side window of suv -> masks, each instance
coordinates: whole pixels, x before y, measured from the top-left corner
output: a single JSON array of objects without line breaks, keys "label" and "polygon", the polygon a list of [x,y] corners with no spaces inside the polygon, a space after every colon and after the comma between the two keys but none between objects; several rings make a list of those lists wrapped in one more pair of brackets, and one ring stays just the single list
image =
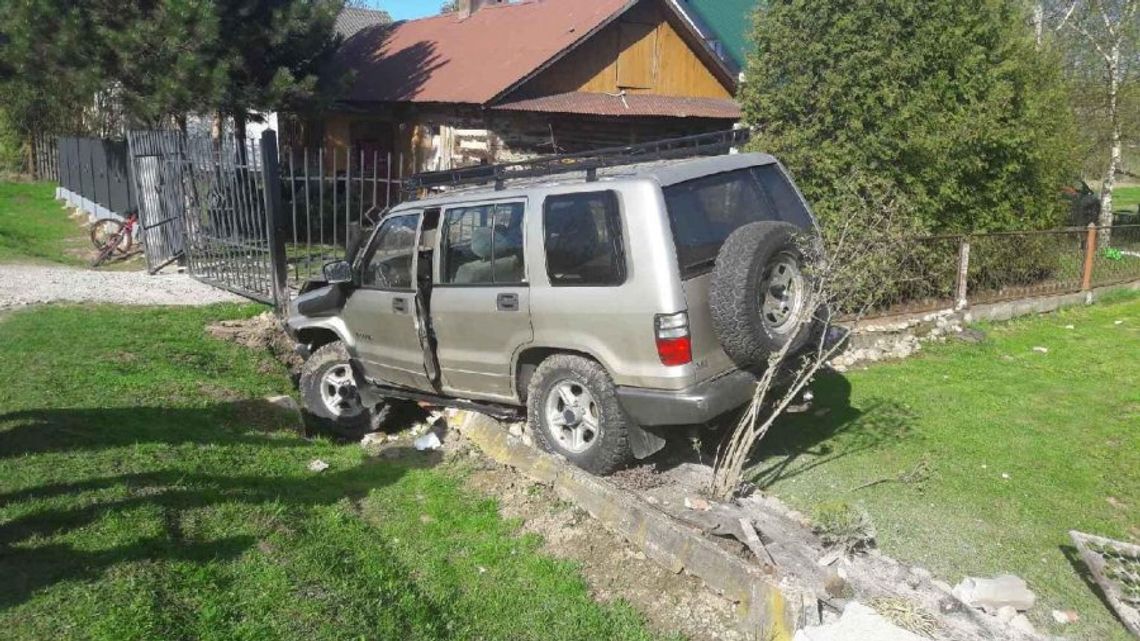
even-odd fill
[{"label": "side window of suv", "polygon": [[544,236],[548,277],[552,286],[613,286],[623,284],[626,274],[618,199],[613,190],[552,196],[546,199],[544,210]]},{"label": "side window of suv", "polygon": [[471,206],[448,209],[445,216],[442,249],[442,284],[469,285],[492,285],[519,284],[524,281],[522,223],[526,203],[515,202]]},{"label": "side window of suv", "polygon": [[413,287],[412,278],[412,264],[416,253],[415,238],[420,216],[416,214],[391,218],[383,222],[364,265],[361,284],[365,287],[384,289],[409,289]]}]

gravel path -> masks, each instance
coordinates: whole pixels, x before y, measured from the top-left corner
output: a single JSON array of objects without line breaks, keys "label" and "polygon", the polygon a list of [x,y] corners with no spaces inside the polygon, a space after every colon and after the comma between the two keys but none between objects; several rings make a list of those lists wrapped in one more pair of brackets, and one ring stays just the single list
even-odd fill
[{"label": "gravel path", "polygon": [[143,271],[133,272],[102,272],[61,267],[24,265],[0,265],[0,310],[42,303],[61,301],[110,303],[128,305],[204,305],[221,302],[244,301],[245,299],[199,282],[182,273],[172,273],[150,276]]}]

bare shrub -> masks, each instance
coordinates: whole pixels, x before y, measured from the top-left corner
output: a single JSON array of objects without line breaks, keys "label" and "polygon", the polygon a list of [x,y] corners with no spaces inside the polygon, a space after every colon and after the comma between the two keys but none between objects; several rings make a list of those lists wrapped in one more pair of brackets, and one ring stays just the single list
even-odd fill
[{"label": "bare shrub", "polygon": [[789,334],[794,337],[804,325],[819,323],[825,331],[816,331],[807,347],[794,354],[790,349],[791,342],[770,355],[757,383],[752,401],[732,432],[718,449],[710,492],[715,497],[728,499],[742,483],[745,468],[757,445],[823,366],[839,352],[843,343],[828,341],[829,330],[841,321],[850,328],[869,312],[906,286],[910,271],[899,268],[912,262],[916,219],[891,189],[861,175],[853,175],[838,200],[829,204],[830,226],[800,240],[809,290],[804,307],[816,312],[803,315]]}]

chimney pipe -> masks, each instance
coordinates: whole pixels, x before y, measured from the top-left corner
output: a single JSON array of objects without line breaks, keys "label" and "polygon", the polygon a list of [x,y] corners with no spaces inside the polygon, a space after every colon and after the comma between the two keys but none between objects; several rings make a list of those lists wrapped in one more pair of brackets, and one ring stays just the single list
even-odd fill
[{"label": "chimney pipe", "polygon": [[457,13],[460,20],[466,19],[478,11],[485,6],[495,4],[502,4],[504,0],[458,0],[458,9]]}]

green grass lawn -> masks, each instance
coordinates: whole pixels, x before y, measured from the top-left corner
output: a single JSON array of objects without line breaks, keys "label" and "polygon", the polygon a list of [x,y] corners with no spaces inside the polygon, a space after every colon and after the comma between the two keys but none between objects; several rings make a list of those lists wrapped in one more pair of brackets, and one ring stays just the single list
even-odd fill
[{"label": "green grass lawn", "polygon": [[1117,211],[1128,209],[1135,212],[1140,203],[1140,185],[1117,187],[1113,192],[1113,209]]},{"label": "green grass lawn", "polygon": [[[1083,580],[1084,569],[1066,533],[1073,529],[1134,541],[1140,539],[1140,298],[1132,295],[1093,306],[986,327],[987,339],[977,346],[958,342],[928,346],[919,356],[899,363],[881,364],[843,376],[829,375],[816,383],[817,408],[827,408],[827,414],[791,417],[771,432],[763,450],[770,453],[754,472],[760,484],[806,512],[824,501],[841,500],[864,507],[876,524],[880,548],[897,558],[923,566],[953,584],[967,575],[1019,574],[1040,597],[1030,617],[1039,628],[1076,639],[1125,641],[1131,637]],[[930,479],[918,484],[887,483],[852,492],[859,485],[915,469],[923,459],[930,464]],[[1082,621],[1065,629],[1052,623],[1051,609],[1076,609]]]},{"label": "green grass lawn", "polygon": [[[216,639],[220,641],[267,639],[649,639],[640,617],[624,604],[598,605],[573,565],[541,556],[537,538],[516,536],[516,524],[500,519],[494,502],[478,498],[461,487],[462,463],[438,463],[419,452],[397,462],[367,458],[357,446],[301,439],[254,399],[292,389],[285,372],[268,358],[204,336],[203,326],[213,320],[254,314],[259,308],[224,306],[193,310],[50,306],[0,317],[0,628],[4,639]],[[305,469],[317,457],[332,466],[319,475]]]},{"label": "green grass lawn", "polygon": [[84,253],[90,245],[85,229],[69,217],[67,211],[54,199],[55,185],[50,183],[13,183],[0,181],[0,262],[51,262],[73,265],[85,264]]}]

